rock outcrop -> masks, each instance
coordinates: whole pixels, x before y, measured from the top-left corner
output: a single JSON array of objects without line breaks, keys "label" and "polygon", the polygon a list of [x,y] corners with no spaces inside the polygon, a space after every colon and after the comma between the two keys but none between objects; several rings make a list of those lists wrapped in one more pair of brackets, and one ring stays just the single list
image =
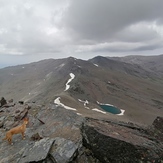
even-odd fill
[{"label": "rock outcrop", "polygon": [[117,123],[106,121],[91,119],[87,119],[83,124],[82,128],[83,144],[94,153],[94,156],[99,159],[102,163],[106,162],[107,163],[145,163],[149,162],[154,163],[152,162],[162,163],[163,159],[163,143],[159,141],[158,142],[156,138],[151,135],[147,134],[146,130],[140,127],[129,124],[121,123]]},{"label": "rock outcrop", "polygon": [[151,125],[148,131],[149,134],[155,137],[155,139],[157,139],[159,141],[163,142],[163,117],[157,117],[154,121],[152,125],[152,127]]},{"label": "rock outcrop", "polygon": [[163,117],[157,117],[154,121],[152,125],[154,126],[154,128],[158,130],[163,134],[163,124],[162,126],[163,122]]},{"label": "rock outcrop", "polygon": [[44,161],[51,158],[48,158],[48,155],[51,148],[53,144],[54,140],[55,139],[45,138],[35,142],[34,143],[29,145],[28,148],[25,149],[22,156],[19,161],[19,163],[32,162],[39,162]]},{"label": "rock outcrop", "polygon": [[67,163],[67,161],[68,159],[70,163],[71,160],[72,162],[73,160],[77,155],[79,147],[79,144],[75,144],[73,141],[62,138],[58,138],[60,137],[56,138],[55,137],[55,141],[53,146],[50,152],[50,154],[54,159],[55,157],[55,161],[58,163]]},{"label": "rock outcrop", "polygon": [[[0,119],[1,126],[0,131],[0,153],[2,153],[0,156],[0,162],[3,163],[9,162],[14,163],[19,162],[17,163],[34,162],[46,162],[50,163],[59,162],[67,162],[72,161],[78,152],[78,148],[81,147],[82,140],[80,132],[80,127],[84,119],[71,111],[65,109],[54,105],[51,105],[47,107],[35,104],[21,104],[17,103],[15,106],[7,108],[3,108],[3,112],[0,113],[1,116]],[[7,141],[2,140],[5,136],[6,131],[16,126],[21,123],[21,121],[25,116],[29,116],[29,123],[26,130],[26,140],[22,140],[21,135],[13,135],[13,146],[9,145]]]},{"label": "rock outcrop", "polygon": [[0,107],[5,106],[3,105],[7,104],[7,102],[3,96],[0,101]]}]

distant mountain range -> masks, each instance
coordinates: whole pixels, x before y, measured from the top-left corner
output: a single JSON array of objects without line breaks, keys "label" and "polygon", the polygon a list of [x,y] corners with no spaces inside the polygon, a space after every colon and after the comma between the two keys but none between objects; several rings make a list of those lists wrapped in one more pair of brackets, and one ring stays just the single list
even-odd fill
[{"label": "distant mountain range", "polygon": [[111,58],[114,59],[114,60],[123,62],[133,64],[138,65],[145,69],[146,70],[154,72],[152,73],[157,73],[158,75],[163,76],[163,53],[162,55],[154,56],[133,56],[119,57],[115,57]]},{"label": "distant mountain range", "polygon": [[[130,121],[145,124],[150,124],[159,115],[163,115],[163,71],[163,55],[158,56],[147,57],[139,56],[130,56],[118,58],[112,57],[114,58],[98,56],[87,61],[71,57],[62,59],[49,59],[27,64],[0,69],[0,96],[8,99],[14,99],[14,101],[21,100],[45,104],[52,103],[59,97],[61,103],[72,108],[78,108],[80,114],[84,116],[93,117],[124,120],[125,121]],[[126,111],[123,116],[114,115],[109,113],[104,114],[99,112],[93,111],[94,108],[101,110],[97,102],[97,101],[101,103],[110,104]]]}]

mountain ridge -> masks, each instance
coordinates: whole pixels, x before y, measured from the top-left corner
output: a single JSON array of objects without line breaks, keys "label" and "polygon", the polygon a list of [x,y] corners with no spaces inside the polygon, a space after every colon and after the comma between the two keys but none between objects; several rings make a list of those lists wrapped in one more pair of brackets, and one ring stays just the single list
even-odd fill
[{"label": "mountain ridge", "polygon": [[163,76],[163,54],[159,55],[153,56],[145,56],[137,55],[133,56],[117,57],[111,57],[113,60],[120,61],[127,63],[129,63],[133,64],[138,65],[147,70],[147,71],[156,72],[158,72],[156,73],[160,76]]},{"label": "mountain ridge", "polygon": [[[162,100],[163,94],[162,86],[162,82],[157,75],[142,69],[138,66],[106,58],[107,57],[96,57],[87,61],[70,57],[62,59],[49,59],[33,63],[0,69],[0,96],[5,97],[8,99],[14,98],[14,100],[18,100],[42,103],[44,104],[53,103],[55,99],[59,97],[61,98],[61,102],[70,107],[75,108],[79,108],[79,113],[84,116],[97,117],[102,117],[106,118],[109,117],[118,119],[121,117],[113,116],[108,112],[105,116],[100,113],[92,112],[92,109],[96,108],[101,110],[97,102],[108,104],[111,104],[121,109],[125,110],[125,115],[120,119],[143,123],[151,123],[158,115],[162,113],[163,104]],[[70,78],[70,73],[74,74],[74,78],[70,83],[70,88],[65,92],[66,84]],[[87,101],[90,103],[86,106],[90,109],[86,109],[83,103],[78,100]],[[148,119],[144,119],[143,111],[149,116]]]}]

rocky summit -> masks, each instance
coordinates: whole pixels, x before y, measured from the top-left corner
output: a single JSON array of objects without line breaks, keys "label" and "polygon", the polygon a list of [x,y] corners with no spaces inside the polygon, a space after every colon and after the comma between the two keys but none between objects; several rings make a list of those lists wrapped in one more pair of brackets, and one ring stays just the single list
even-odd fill
[{"label": "rocky summit", "polygon": [[[13,163],[30,163],[34,162],[45,163],[114,163],[150,163],[163,163],[163,148],[162,117],[157,117],[152,126],[144,127],[131,123],[118,122],[101,119],[88,118],[84,118],[70,110],[68,110],[58,105],[50,104],[47,106],[34,103],[21,103],[12,103],[4,105],[0,110],[0,128],[0,162],[4,163],[8,162]],[[6,131],[16,126],[21,124],[24,117],[29,117],[29,123],[25,132],[26,138],[25,140],[22,139],[20,134],[13,135],[13,145],[9,145],[7,141],[2,140],[5,136]]]}]

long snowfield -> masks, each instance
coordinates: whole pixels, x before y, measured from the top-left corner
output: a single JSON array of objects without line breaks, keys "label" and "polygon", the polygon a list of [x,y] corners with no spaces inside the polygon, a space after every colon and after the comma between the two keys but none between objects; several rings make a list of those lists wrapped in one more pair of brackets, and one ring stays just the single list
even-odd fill
[{"label": "long snowfield", "polygon": [[72,110],[76,111],[76,109],[74,108],[70,108],[72,107],[67,106],[60,102],[60,97],[59,97],[55,99],[54,102],[56,104],[63,107],[68,110]]},{"label": "long snowfield", "polygon": [[71,78],[67,81],[65,90],[63,91],[67,91],[70,87],[69,83],[75,78],[75,75],[72,73],[69,74]]}]

